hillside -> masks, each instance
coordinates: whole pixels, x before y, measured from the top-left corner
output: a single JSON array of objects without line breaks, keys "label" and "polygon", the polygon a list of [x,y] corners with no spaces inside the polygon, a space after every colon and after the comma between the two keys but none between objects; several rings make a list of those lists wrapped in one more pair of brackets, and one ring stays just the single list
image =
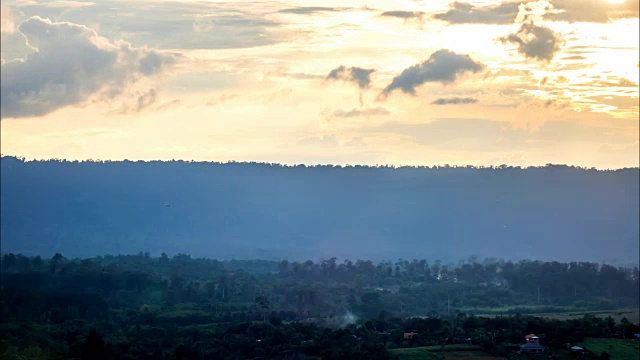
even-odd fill
[{"label": "hillside", "polygon": [[320,258],[325,257],[389,259],[420,258],[454,261],[472,256],[517,259],[600,261],[622,264],[638,264],[639,172],[637,168],[612,171],[600,171],[561,166],[530,168],[423,168],[296,166],[250,163],[140,162],[104,162],[26,161],[4,156],[1,161],[1,221],[2,251],[42,256],[61,251],[67,256],[91,256],[109,253],[165,252],[171,254],[182,252],[217,258]]}]

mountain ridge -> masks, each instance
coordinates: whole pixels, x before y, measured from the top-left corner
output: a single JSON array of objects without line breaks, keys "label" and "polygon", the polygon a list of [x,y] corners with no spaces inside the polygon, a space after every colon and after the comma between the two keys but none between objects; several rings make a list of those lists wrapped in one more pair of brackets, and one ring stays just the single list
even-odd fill
[{"label": "mountain ridge", "polygon": [[284,258],[295,259],[324,257],[390,259],[415,257],[456,261],[470,256],[518,259],[601,261],[624,264],[638,264],[638,198],[639,168],[597,170],[564,165],[550,165],[543,167],[453,167],[291,166],[266,163],[163,161],[26,161],[20,158],[3,156],[1,160],[2,251],[41,255],[60,252],[74,256],[101,255],[105,253],[189,253],[200,256],[231,258]]}]

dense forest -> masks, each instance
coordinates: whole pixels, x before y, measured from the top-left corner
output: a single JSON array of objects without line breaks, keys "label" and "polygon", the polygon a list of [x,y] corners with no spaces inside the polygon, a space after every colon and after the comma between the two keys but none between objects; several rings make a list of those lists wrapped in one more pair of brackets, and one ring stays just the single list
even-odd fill
[{"label": "dense forest", "polygon": [[639,172],[638,168],[604,171],[556,165],[526,168],[508,167],[448,167],[284,166],[276,164],[240,163],[96,161],[74,162],[57,160],[31,161],[6,156],[1,159],[1,222],[2,252],[46,256],[58,252],[74,257],[95,256],[108,253],[135,254],[141,251],[152,251],[152,255],[187,253],[222,259],[273,259],[364,258],[379,260],[414,257],[455,262],[473,255],[483,258],[526,259],[604,262],[623,265],[637,264],[639,255]]},{"label": "dense forest", "polygon": [[[49,258],[7,254],[2,255],[1,291],[0,353],[10,359],[248,359],[262,358],[391,359],[390,349],[418,346],[442,346],[459,343],[472,343],[493,354],[502,355],[510,353],[509,344],[519,344],[527,333],[543,334],[544,345],[551,349],[562,349],[564,344],[583,341],[585,337],[609,337],[627,338],[640,331],[637,320],[624,318],[618,321],[587,316],[565,321],[547,319],[525,315],[530,312],[621,308],[638,305],[639,270],[594,263],[485,260],[480,262],[473,258],[452,265],[422,260],[406,260],[375,262],[362,260],[337,262],[335,258],[314,262],[213,260],[185,255],[152,257],[148,253],[70,259],[58,253]],[[489,317],[479,314],[489,309],[502,309],[503,315]],[[408,330],[419,334],[408,339],[402,335]]]}]

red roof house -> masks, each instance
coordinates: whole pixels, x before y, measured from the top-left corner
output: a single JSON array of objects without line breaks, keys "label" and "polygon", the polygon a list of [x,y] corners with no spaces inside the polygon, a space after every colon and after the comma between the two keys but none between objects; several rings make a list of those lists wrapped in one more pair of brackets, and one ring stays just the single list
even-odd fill
[{"label": "red roof house", "polygon": [[528,334],[530,335],[526,335],[525,338],[527,342],[539,342],[539,338],[534,334]]}]

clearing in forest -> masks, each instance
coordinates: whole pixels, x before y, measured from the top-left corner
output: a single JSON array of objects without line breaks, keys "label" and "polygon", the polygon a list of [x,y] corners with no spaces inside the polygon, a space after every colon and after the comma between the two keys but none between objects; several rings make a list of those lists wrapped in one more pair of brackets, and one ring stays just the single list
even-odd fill
[{"label": "clearing in forest", "polygon": [[636,340],[628,339],[604,338],[585,338],[585,339],[581,346],[599,356],[603,352],[607,352],[611,355],[611,359],[620,360],[636,360],[640,358],[640,341]]}]

